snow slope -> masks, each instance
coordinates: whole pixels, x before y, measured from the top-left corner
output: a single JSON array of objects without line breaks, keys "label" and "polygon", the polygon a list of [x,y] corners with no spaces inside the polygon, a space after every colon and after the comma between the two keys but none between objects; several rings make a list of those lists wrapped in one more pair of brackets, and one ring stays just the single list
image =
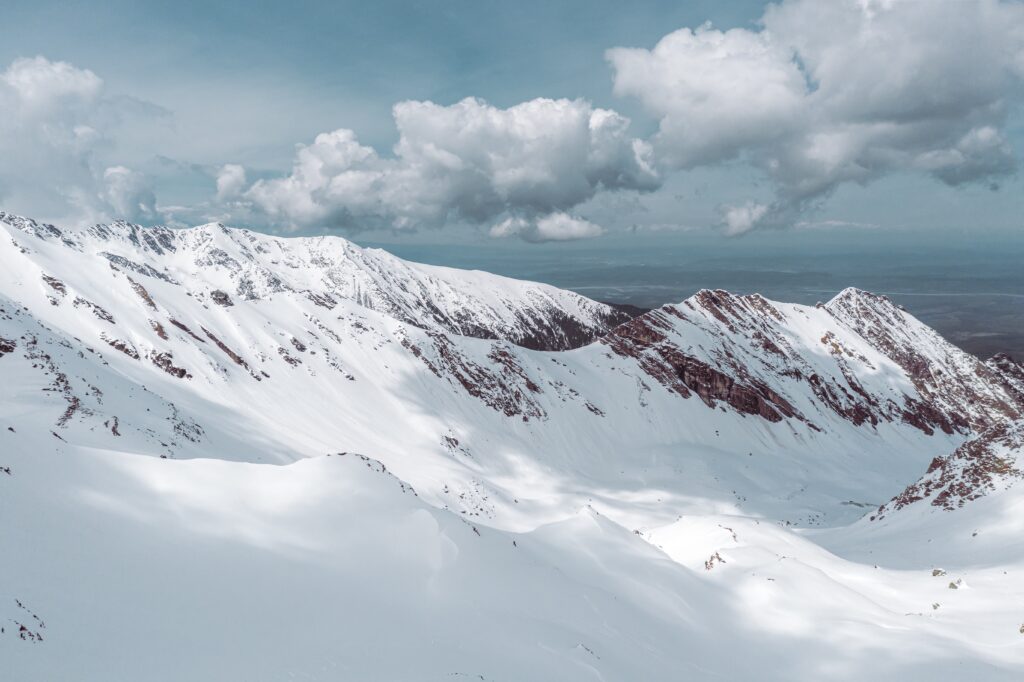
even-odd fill
[{"label": "snow slope", "polygon": [[[933,460],[1020,419],[1024,404],[1004,372],[958,350],[882,297],[848,289],[824,306],[808,307],[708,291],[621,324],[611,309],[568,292],[487,275],[416,265],[333,238],[283,239],[215,225],[176,231],[119,224],[72,232],[4,214],[0,222],[0,486],[1,648],[21,679],[672,679],[694,676],[728,679],[934,679],[954,668],[972,679],[1017,679],[1024,670],[1020,572],[1024,548],[1011,542],[978,557],[978,534],[937,555],[928,548],[946,526],[981,526],[995,494],[953,511],[931,507],[924,528],[911,507],[867,518],[921,477]],[[953,591],[930,573],[936,560],[967,575],[971,588]]]}]

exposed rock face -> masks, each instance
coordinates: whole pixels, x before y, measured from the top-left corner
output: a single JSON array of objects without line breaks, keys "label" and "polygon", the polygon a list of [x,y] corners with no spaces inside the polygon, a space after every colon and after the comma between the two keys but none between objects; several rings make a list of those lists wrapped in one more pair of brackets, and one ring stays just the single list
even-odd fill
[{"label": "exposed rock face", "polygon": [[710,407],[714,407],[717,401],[723,401],[738,411],[747,414],[754,414],[773,422],[781,421],[785,417],[799,416],[797,412],[787,401],[758,380],[747,377],[741,379],[731,376],[709,364],[682,352],[674,345],[668,342],[666,335],[658,329],[669,330],[673,326],[667,315],[675,315],[674,308],[667,307],[635,319],[621,326],[602,340],[620,355],[636,358],[645,371],[669,389],[685,398],[694,392]]},{"label": "exposed rock face", "polygon": [[1014,485],[1024,477],[1020,459],[1024,449],[1024,421],[994,426],[977,437],[966,442],[949,455],[935,458],[924,476],[886,504],[881,506],[872,520],[884,518],[888,514],[918,502],[929,501],[931,505],[946,510],[955,510],[974,500]]},{"label": "exposed rock face", "polygon": [[178,378],[191,378],[191,375],[185,369],[174,365],[173,355],[168,352],[164,352],[153,355],[150,359],[155,365],[169,374]]},{"label": "exposed rock face", "polygon": [[115,349],[136,360],[140,358],[139,354],[132,344],[128,342],[119,339],[111,338],[105,335],[101,335],[102,339]]},{"label": "exposed rock face", "polygon": [[402,345],[425,364],[433,374],[463,388],[466,392],[482,401],[490,407],[510,417],[521,417],[523,421],[545,418],[546,414],[534,397],[543,391],[519,364],[514,354],[500,344],[495,344],[487,358],[487,364],[475,361],[467,356],[444,334],[434,332],[429,334],[432,344],[425,348],[403,338]]},{"label": "exposed rock face", "polygon": [[1024,365],[1003,352],[989,359],[985,364],[988,368],[997,374],[1008,392],[1015,396],[1019,405],[1024,405]]},{"label": "exposed rock face", "polygon": [[217,304],[224,307],[230,307],[234,305],[230,297],[226,292],[219,290],[214,290],[211,294],[211,299]]},{"label": "exposed rock face", "polygon": [[742,413],[756,415],[773,422],[788,418],[806,421],[814,428],[830,413],[858,425],[892,422],[908,423],[925,432],[966,433],[1021,417],[1024,401],[1001,373],[951,345],[884,297],[848,288],[825,306],[813,308],[771,302],[758,295],[737,296],[724,291],[703,290],[679,305],[661,307],[620,326],[601,340],[620,355],[635,358],[646,373],[684,398],[695,392],[710,407],[721,402]]},{"label": "exposed rock face", "polygon": [[149,308],[155,311],[157,310],[157,306],[150,295],[148,291],[144,286],[128,277],[128,279],[133,289],[137,294],[146,304]]}]

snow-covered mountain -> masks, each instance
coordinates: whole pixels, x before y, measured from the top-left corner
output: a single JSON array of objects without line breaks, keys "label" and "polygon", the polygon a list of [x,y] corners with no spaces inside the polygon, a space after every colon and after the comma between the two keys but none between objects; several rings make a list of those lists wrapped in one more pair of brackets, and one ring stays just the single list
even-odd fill
[{"label": "snow-covered mountain", "polygon": [[423,328],[482,338],[502,338],[530,348],[558,351],[586,344],[629,316],[610,307],[553,287],[482,273],[409,263],[379,249],[363,249],[342,238],[328,237],[286,240],[212,223],[186,230],[142,227],[121,222],[73,232],[0,212],[0,223],[88,255],[99,256],[126,273],[179,284],[194,295],[208,298],[221,305],[230,305],[234,297],[253,302],[278,295],[307,299],[329,311],[343,299]]},{"label": "snow-covered mountain", "polygon": [[771,421],[798,420],[817,430],[822,416],[836,414],[855,425],[902,421],[930,434],[935,428],[950,434],[1022,417],[1021,396],[1003,379],[1004,373],[959,350],[886,298],[850,288],[816,308],[770,302],[759,295],[735,296],[723,291],[702,291],[678,306],[667,306],[621,326],[603,339],[620,354],[637,358],[646,371],[686,398],[691,390],[711,406],[718,400],[741,412],[755,414]]},{"label": "snow-covered mountain", "polygon": [[[332,237],[284,239],[212,224],[182,231],[117,224],[72,231],[0,213],[0,498],[4,503],[0,548],[0,644],[20,679],[672,679],[694,675],[739,679],[935,679],[953,666],[974,679],[1017,679],[1024,668],[1019,604],[1024,547],[987,537],[951,540],[948,552],[924,541],[945,527],[989,527],[973,509],[896,502],[950,489],[963,499],[1011,489],[1016,451],[1016,434],[1024,411],[1018,364],[1000,357],[985,363],[957,349],[886,298],[851,289],[814,308],[710,290],[634,318],[570,292],[481,273],[418,265]],[[932,575],[935,561],[972,586],[952,593]],[[971,552],[972,544],[990,548],[991,560]]]}]

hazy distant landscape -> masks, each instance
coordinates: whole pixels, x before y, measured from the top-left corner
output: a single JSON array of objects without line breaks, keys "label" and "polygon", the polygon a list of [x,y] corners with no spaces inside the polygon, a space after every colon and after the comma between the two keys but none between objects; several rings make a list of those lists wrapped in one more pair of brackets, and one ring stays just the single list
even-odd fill
[{"label": "hazy distant landscape", "polygon": [[736,293],[760,293],[775,300],[812,304],[827,300],[848,285],[887,295],[963,349],[986,359],[999,351],[1024,358],[1024,239],[1013,233],[980,235],[951,232],[938,241],[913,232],[884,233],[864,230],[825,234],[803,232],[756,235],[730,240],[711,235],[677,235],[643,241],[618,236],[595,243],[552,245],[543,250],[517,245],[421,245],[403,243],[375,244],[404,258],[439,265],[490,271],[512,277],[530,279],[573,290],[595,299],[649,308],[680,301],[702,288],[721,288]]}]

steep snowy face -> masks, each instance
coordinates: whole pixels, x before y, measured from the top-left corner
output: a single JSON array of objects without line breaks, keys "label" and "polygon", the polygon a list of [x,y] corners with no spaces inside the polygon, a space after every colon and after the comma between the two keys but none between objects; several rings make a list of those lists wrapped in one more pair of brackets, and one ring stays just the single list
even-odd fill
[{"label": "steep snowy face", "polygon": [[339,237],[283,239],[213,223],[189,229],[146,228],[122,222],[73,231],[0,212],[0,225],[84,254],[99,256],[122,270],[180,285],[191,294],[228,306],[234,297],[255,302],[277,294],[306,299],[330,311],[342,300],[347,300],[426,329],[479,338],[503,339],[531,349],[560,350],[582,346],[631,316],[608,306],[553,287],[476,272],[410,263],[377,249],[364,249]]},{"label": "steep snowy face", "polygon": [[957,348],[883,297],[847,288],[826,305],[813,307],[776,303],[757,295],[739,296],[720,290],[703,290],[681,304],[665,306],[620,326],[601,340],[620,355],[635,358],[646,373],[683,398],[695,394],[709,406],[721,405],[774,422],[792,418],[818,431],[831,414],[855,424],[906,423],[927,432],[965,433],[1022,416],[1024,401],[995,370]]}]

